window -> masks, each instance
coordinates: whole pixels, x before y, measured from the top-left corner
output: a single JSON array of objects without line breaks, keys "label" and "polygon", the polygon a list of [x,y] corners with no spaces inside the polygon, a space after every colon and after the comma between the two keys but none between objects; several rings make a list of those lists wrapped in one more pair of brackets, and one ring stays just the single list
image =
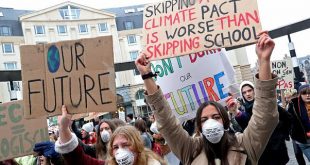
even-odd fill
[{"label": "window", "polygon": [[132,21],[126,21],[124,22],[125,26],[126,31],[127,30],[134,29],[134,25]]},{"label": "window", "polygon": [[[20,83],[17,81],[13,81],[13,87],[14,91],[21,91],[20,87]],[[10,91],[11,91],[11,87],[10,82],[7,83],[8,89]]]},{"label": "window", "polygon": [[3,17],[4,16],[2,11],[1,13],[0,11],[0,17]]},{"label": "window", "polygon": [[135,9],[125,9],[125,11],[124,9],[125,13],[134,13],[135,11]]},{"label": "window", "polygon": [[136,101],[137,100],[144,99],[144,90],[141,90],[137,91],[136,95],[135,96]]},{"label": "window", "polygon": [[134,35],[129,35],[128,37],[127,35],[128,44],[132,44],[136,43],[136,36]]},{"label": "window", "polygon": [[142,6],[141,8],[137,8],[138,13],[139,12],[143,12],[144,8]]},{"label": "window", "polygon": [[59,12],[60,14],[63,19],[79,19],[80,15],[80,9],[76,7],[68,5],[69,6],[66,6],[62,8],[59,9]]},{"label": "window", "polygon": [[1,26],[0,29],[0,36],[11,36],[12,35],[11,30],[12,29],[8,26]]},{"label": "window", "polygon": [[80,24],[79,27],[79,32],[82,33],[87,33],[88,31],[88,29],[87,24]]},{"label": "window", "polygon": [[137,59],[138,55],[138,51],[133,51],[129,52],[130,54],[131,60],[133,61]]},{"label": "window", "polygon": [[[129,52],[129,53],[132,61],[136,60],[139,54],[139,51],[133,51]],[[136,69],[134,69],[133,73],[134,71],[134,75],[140,75],[140,72]]]},{"label": "window", "polygon": [[4,62],[4,66],[5,70],[13,70],[17,69],[17,62]]},{"label": "window", "polygon": [[45,33],[45,27],[42,25],[37,25],[33,27],[35,28],[35,34],[38,35],[44,35]]},{"label": "window", "polygon": [[67,34],[67,26],[65,25],[59,25],[57,26],[58,34]]},{"label": "window", "polygon": [[107,24],[108,23],[102,23],[98,24],[99,28],[99,32],[107,32],[108,31]]},{"label": "window", "polygon": [[6,54],[14,53],[14,48],[13,43],[2,43],[3,54],[4,53],[8,53]]}]

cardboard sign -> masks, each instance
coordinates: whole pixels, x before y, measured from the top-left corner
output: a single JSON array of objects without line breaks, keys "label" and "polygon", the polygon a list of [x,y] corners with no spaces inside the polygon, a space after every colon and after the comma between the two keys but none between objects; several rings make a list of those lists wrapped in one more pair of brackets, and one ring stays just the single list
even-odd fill
[{"label": "cardboard sign", "polygon": [[230,1],[226,0],[168,0],[156,4],[146,5],[144,9],[143,28],[143,44],[146,48],[142,51],[152,60],[168,58],[218,48],[228,47],[255,42],[258,38],[257,34],[261,31],[261,23],[259,17],[258,9],[256,0],[234,0]]},{"label": "cardboard sign", "polygon": [[192,54],[185,56],[167,59],[164,59],[157,61],[151,63],[152,70],[153,72],[158,71],[159,73],[156,80],[158,85],[160,86],[171,108],[179,120],[183,121],[194,118],[196,114],[196,111],[203,102],[210,100],[217,101],[223,103],[225,99],[230,91],[224,90],[234,83],[234,71],[227,58],[224,50],[218,49],[217,50],[205,51]]},{"label": "cardboard sign", "polygon": [[16,101],[0,104],[0,130],[1,134],[0,139],[0,161],[18,157],[33,154],[33,150],[34,144],[40,142],[49,140],[47,125],[47,121],[45,117],[42,117],[37,119],[25,120],[23,116],[23,101]]},{"label": "cardboard sign", "polygon": [[93,112],[116,111],[115,76],[113,54],[113,45],[112,36],[106,36],[104,37],[58,42],[57,43],[21,46],[21,60],[22,68],[23,94],[25,109],[24,113],[26,118],[34,118],[40,116],[47,115],[52,116],[61,114],[61,106],[66,105],[69,112],[75,114],[89,112]]},{"label": "cardboard sign", "polygon": [[272,71],[272,73],[277,75],[279,78],[277,84],[277,89],[293,89],[294,87],[294,83],[293,68],[291,59],[289,58],[290,59],[282,60],[272,61],[271,65]]}]

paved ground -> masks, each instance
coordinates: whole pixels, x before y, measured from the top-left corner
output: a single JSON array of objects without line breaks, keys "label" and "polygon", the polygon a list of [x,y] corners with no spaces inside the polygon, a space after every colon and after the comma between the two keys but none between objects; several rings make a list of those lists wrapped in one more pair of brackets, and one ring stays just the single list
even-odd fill
[{"label": "paved ground", "polygon": [[[298,165],[297,161],[296,161],[294,153],[293,146],[291,141],[287,142],[286,143],[288,149],[288,153],[290,158],[290,161],[286,164],[289,165]],[[305,156],[304,158],[306,161],[307,162],[307,158]],[[308,165],[309,164],[310,165],[310,163],[308,163],[306,164]]]}]

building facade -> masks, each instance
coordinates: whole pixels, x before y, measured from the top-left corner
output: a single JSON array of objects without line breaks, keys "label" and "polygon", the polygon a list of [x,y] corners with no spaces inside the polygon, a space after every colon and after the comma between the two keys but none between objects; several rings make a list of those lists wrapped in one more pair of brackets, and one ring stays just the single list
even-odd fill
[{"label": "building facade", "polygon": [[[143,17],[143,5],[105,9],[99,10],[71,2],[65,2],[45,9],[37,11],[24,11],[9,9],[15,16],[13,22],[16,24],[11,24],[1,21],[0,26],[11,26],[13,32],[17,31],[16,35],[7,36],[8,30],[3,27],[2,32],[5,36],[1,35],[1,27],[0,30],[0,41],[2,46],[0,49],[0,69],[4,70],[13,69],[20,69],[20,62],[19,45],[38,44],[94,37],[109,35],[113,35],[114,62],[119,63],[133,61],[137,58],[142,48],[141,43],[142,39]],[[120,111],[125,111],[126,114],[134,114],[134,116],[146,116],[151,112],[144,101],[142,80],[137,70],[126,70],[128,71],[117,72],[116,75],[117,101],[118,100],[116,109]],[[253,77],[247,57],[245,48],[228,51],[228,57],[235,69],[236,75],[236,79],[239,83],[243,80],[248,80],[253,81]],[[5,94],[0,94],[0,101],[5,102],[10,100],[10,83],[0,83],[0,92]],[[17,98],[21,99],[21,83],[18,89],[16,85],[15,90],[19,90]],[[0,8],[0,12],[5,12],[5,9]],[[3,17],[8,20],[13,18]]]},{"label": "building facade", "polygon": [[[19,20],[19,16],[30,12],[25,10],[15,10],[11,8],[0,8],[0,42],[1,46],[0,47],[0,70],[20,70],[21,68],[20,59],[20,55],[19,46],[24,43],[24,39],[23,34],[21,28],[21,24]],[[0,82],[0,102],[6,102],[12,100],[18,99],[22,99],[22,87],[21,82],[16,81],[12,83],[6,82]]]}]

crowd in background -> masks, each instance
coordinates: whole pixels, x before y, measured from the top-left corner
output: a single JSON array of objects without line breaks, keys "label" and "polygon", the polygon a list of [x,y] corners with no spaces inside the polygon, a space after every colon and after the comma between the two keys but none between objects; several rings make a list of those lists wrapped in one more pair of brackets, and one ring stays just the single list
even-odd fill
[{"label": "crowd in background", "polygon": [[[261,63],[259,72],[255,77],[255,84],[246,80],[240,84],[240,90],[241,98],[236,98],[233,93],[227,98],[224,106],[212,101],[201,104],[194,119],[180,123],[173,114],[162,92],[153,79],[143,80],[146,88],[146,101],[155,114],[143,117],[136,117],[132,114],[126,114],[126,122],[116,118],[110,119],[101,119],[97,118],[80,126],[78,122],[72,120],[72,115],[67,113],[67,106],[62,106],[62,115],[58,121],[58,126],[49,127],[50,141],[43,142],[35,144],[34,149],[35,155],[17,158],[0,162],[0,165],[18,164],[23,165],[49,165],[78,164],[145,165],[158,165],[203,164],[207,162],[211,164],[244,164],[279,165],[286,164],[289,160],[287,148],[285,141],[292,139],[296,158],[299,164],[305,164],[310,161],[310,88],[309,84],[298,86],[297,90],[285,90],[283,99],[277,98],[275,86],[277,80],[276,75],[270,74],[270,58],[274,44],[267,34],[261,33],[256,48],[256,52]],[[150,72],[150,63],[142,54],[136,61],[136,65],[142,76]],[[284,100],[284,103],[276,100]],[[307,160],[303,159],[305,154]]]}]

